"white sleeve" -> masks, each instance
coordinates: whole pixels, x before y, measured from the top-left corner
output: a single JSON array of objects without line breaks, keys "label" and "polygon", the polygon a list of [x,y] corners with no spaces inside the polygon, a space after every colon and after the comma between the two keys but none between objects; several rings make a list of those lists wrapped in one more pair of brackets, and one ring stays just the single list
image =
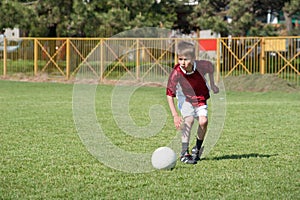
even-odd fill
[{"label": "white sleeve", "polygon": [[179,83],[178,83],[176,87],[177,88],[176,91],[176,97],[178,101],[178,105],[177,105],[179,110],[181,110],[182,106],[182,105],[184,102],[186,97],[185,96],[182,91],[182,89]]}]

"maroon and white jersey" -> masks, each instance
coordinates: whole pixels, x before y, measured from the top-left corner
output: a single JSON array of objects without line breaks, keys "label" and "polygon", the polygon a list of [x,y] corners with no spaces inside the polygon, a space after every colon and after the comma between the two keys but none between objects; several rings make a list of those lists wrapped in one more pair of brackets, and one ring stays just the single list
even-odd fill
[{"label": "maroon and white jersey", "polygon": [[169,77],[166,91],[166,95],[170,96],[175,97],[176,95],[177,84],[179,83],[182,89],[182,91],[186,98],[186,101],[190,102],[194,106],[199,106],[206,105],[206,101],[210,98],[209,91],[204,77],[206,73],[213,73],[213,68],[210,62],[202,60],[198,62],[198,60],[194,62],[194,67],[193,72],[187,73],[181,68],[179,64],[176,64],[174,68]]}]

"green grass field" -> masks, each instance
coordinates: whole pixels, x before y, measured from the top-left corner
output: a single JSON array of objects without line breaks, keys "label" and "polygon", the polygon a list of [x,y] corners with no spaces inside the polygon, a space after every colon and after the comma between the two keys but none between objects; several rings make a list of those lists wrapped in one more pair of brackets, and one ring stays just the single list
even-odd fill
[{"label": "green grass field", "polygon": [[[72,99],[73,85],[58,83],[36,83],[5,81],[0,81],[0,199],[300,199],[300,121],[299,117],[300,109],[300,93],[270,92],[227,92],[227,113],[223,132],[217,144],[206,158],[196,165],[187,165],[177,162],[176,168],[171,171],[155,171],[147,173],[129,173],[109,168],[100,162],[88,152],[78,136],[73,118],[72,107]],[[96,104],[98,117],[105,120],[101,121],[103,129],[115,144],[126,151],[143,152],[150,152],[159,146],[165,145],[176,133],[173,127],[172,119],[169,114],[167,122],[159,134],[147,139],[138,139],[124,134],[114,122],[110,109],[110,95],[114,86],[98,86]],[[148,109],[154,103],[162,105],[168,111],[164,88],[150,87],[142,87],[137,90],[131,101],[130,112],[137,124],[144,125],[149,123]]]}]

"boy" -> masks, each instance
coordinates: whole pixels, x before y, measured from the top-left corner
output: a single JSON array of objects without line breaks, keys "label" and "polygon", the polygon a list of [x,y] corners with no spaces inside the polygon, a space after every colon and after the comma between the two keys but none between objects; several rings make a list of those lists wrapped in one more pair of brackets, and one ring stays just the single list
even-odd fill
[{"label": "boy", "polygon": [[[193,44],[189,42],[183,41],[178,44],[177,56],[178,54],[178,62],[175,66],[169,77],[166,91],[167,99],[173,117],[175,127],[178,129],[181,127],[181,123],[183,123],[182,132],[182,149],[180,159],[183,162],[189,164],[196,164],[199,159],[200,161],[200,150],[206,133],[208,121],[207,116],[207,101],[210,97],[209,92],[204,76],[207,72],[209,75],[211,89],[216,93],[220,92],[218,88],[215,84],[213,76],[213,66],[211,62],[202,60],[195,60],[195,48]],[[198,122],[197,140],[196,144],[193,148],[193,157],[189,152],[189,145],[191,129],[194,122],[194,118],[196,118]],[[181,88],[183,95],[179,96],[186,98],[182,101],[180,98],[178,103],[183,102],[179,106],[183,120],[178,114],[174,102],[178,86]]]}]

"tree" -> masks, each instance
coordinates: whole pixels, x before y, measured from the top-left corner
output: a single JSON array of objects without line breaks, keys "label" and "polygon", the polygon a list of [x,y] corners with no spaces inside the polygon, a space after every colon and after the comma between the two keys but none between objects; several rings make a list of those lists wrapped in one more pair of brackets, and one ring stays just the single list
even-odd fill
[{"label": "tree", "polygon": [[296,0],[247,0],[243,1],[235,0],[200,0],[198,5],[195,6],[190,20],[193,26],[200,29],[211,29],[216,32],[221,33],[222,36],[232,35],[235,36],[245,36],[249,35],[258,36],[267,36],[269,35],[274,36],[279,34],[279,33],[276,27],[267,24],[267,18],[268,12],[277,13],[284,12],[287,30],[289,35],[293,34],[294,28],[291,22],[291,17],[300,12],[300,1]]},{"label": "tree", "polygon": [[[177,1],[175,0],[162,0],[158,3],[157,1],[149,0],[146,1],[140,0],[140,7],[145,7],[137,12],[134,6],[137,6],[135,5],[130,5],[131,9],[129,9],[131,13],[135,14],[131,15],[130,22],[130,28],[153,27],[167,28],[170,29],[173,27],[174,23],[176,20],[176,9]],[[135,1],[131,1],[127,0],[129,2],[133,2]]]},{"label": "tree", "polygon": [[6,1],[8,2],[3,2],[0,4],[1,8],[0,17],[1,18],[0,25],[1,29],[6,28],[11,28],[18,27],[22,29],[26,29],[30,28],[31,23],[29,19],[33,19],[34,21],[34,16],[29,8],[25,7],[26,8],[22,8],[22,6],[20,3],[12,1]]},{"label": "tree", "polygon": [[297,34],[295,35],[300,34],[300,31],[298,30],[295,31],[292,24],[292,19],[290,18],[296,14],[300,15],[300,1],[298,0],[291,0],[289,1],[285,1],[284,7],[282,8],[284,15],[284,16],[286,23],[287,33],[290,35]]},{"label": "tree", "polygon": [[39,3],[35,4],[36,6],[35,7],[37,15],[37,19],[39,27],[39,29],[36,29],[35,35],[38,36],[42,36],[53,37],[62,36],[60,30],[65,21],[69,21],[71,19],[69,19],[73,11],[73,0],[67,0],[61,1],[63,0],[55,1],[45,0],[43,1],[39,1]]},{"label": "tree", "polygon": [[293,26],[292,19],[296,16],[300,17],[300,0],[246,0],[242,1],[238,0],[198,0],[198,5],[190,5],[190,0],[97,0],[59,0],[55,1],[49,0],[10,0],[0,2],[1,12],[0,28],[9,28],[18,27],[23,30],[26,30],[24,36],[49,37],[110,37],[118,33],[136,28],[147,27],[158,27],[170,29],[177,29],[185,33],[203,29],[210,29],[221,34],[221,36],[250,36],[248,35],[259,36],[278,35],[279,32],[276,27],[266,23],[267,16],[269,12],[274,14],[284,13],[286,31],[286,35],[295,35],[300,34],[299,29]]},{"label": "tree", "polygon": [[227,10],[230,1],[228,0],[201,0],[198,5],[193,8],[193,11],[189,18],[189,20],[196,29],[204,30],[206,29],[210,29],[214,31],[219,33],[224,36],[229,34],[229,29],[228,24],[226,20],[227,15],[228,17]]},{"label": "tree", "polygon": [[240,1],[238,0],[231,0],[229,6],[228,15],[232,17],[232,21],[229,25],[230,32],[232,36],[246,36],[247,33],[250,28],[255,25],[255,18],[253,14],[254,10],[253,9],[253,1],[251,0]]}]

